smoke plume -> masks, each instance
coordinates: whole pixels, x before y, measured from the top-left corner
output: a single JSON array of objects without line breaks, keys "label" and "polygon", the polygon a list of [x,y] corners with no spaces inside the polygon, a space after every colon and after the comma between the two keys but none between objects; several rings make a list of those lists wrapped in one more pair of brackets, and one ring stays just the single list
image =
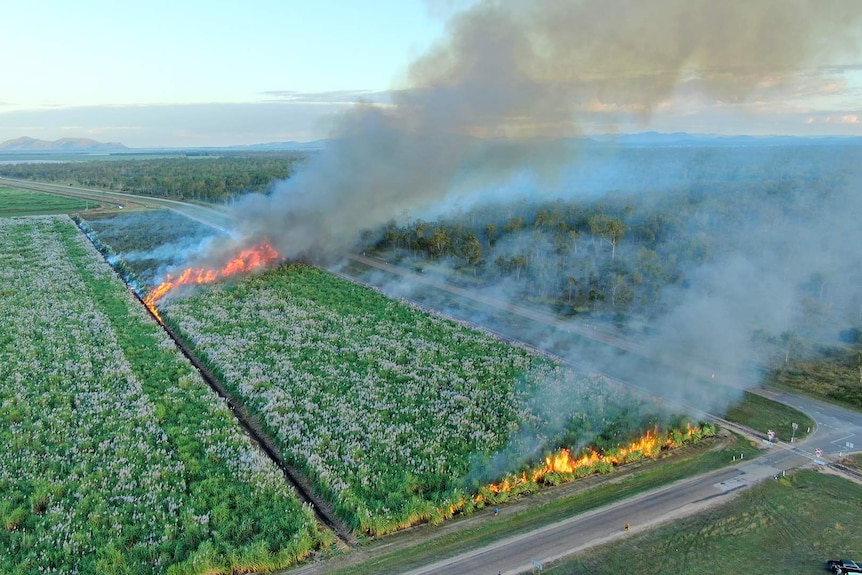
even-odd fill
[{"label": "smoke plume", "polygon": [[284,255],[316,260],[349,248],[363,229],[373,228],[408,211],[431,206],[453,196],[465,196],[475,189],[496,185],[526,171],[547,177],[574,158],[564,139],[579,135],[578,117],[596,110],[621,118],[645,118],[682,85],[731,104],[743,100],[760,86],[782,84],[801,70],[841,64],[843,56],[855,52],[862,11],[854,0],[659,0],[647,3],[618,0],[485,0],[450,18],[446,38],[413,64],[407,73],[407,85],[393,91],[391,105],[358,104],[337,120],[332,144],[300,173],[278,185],[270,195],[250,197],[236,206],[240,236],[250,242],[265,234]]},{"label": "smoke plume", "polygon": [[[774,92],[805,73],[815,78],[820,71],[847,64],[846,56],[857,54],[862,11],[857,0],[481,0],[449,19],[446,37],[407,69],[404,84],[393,90],[389,104],[359,103],[338,118],[329,145],[288,180],[276,184],[268,194],[248,196],[232,207],[237,224],[232,238],[214,242],[212,250],[224,250],[268,240],[283,256],[326,264],[354,247],[362,232],[420,210],[431,211],[452,200],[507,187],[512,182],[527,182],[535,194],[558,193],[562,171],[578,161],[577,139],[583,119],[598,113],[614,122],[648,121],[652,113],[677,94],[701,94],[730,106],[744,101],[765,87]],[[703,353],[725,382],[737,379],[738,370],[749,357],[751,328],[759,324],[776,331],[792,327],[794,289],[806,272],[787,274],[787,252],[770,242],[779,237],[795,236],[794,248],[809,262],[817,262],[820,237],[781,229],[776,236],[757,226],[747,232],[755,258],[743,251],[730,254],[691,274],[693,289],[677,297],[673,311],[658,322],[659,337],[641,345],[655,361],[646,366],[638,357],[593,357],[591,367],[605,369],[614,364],[621,378],[635,373],[638,383],[711,410],[727,404],[726,392],[692,385],[687,374],[671,374],[655,368]],[[829,218],[837,206],[818,206],[818,217]],[[827,251],[853,244],[828,241]],[[856,230],[848,220],[845,210],[841,230]],[[583,350],[569,349],[571,357],[584,358]],[[401,285],[391,290],[406,294],[410,288]]]},{"label": "smoke plume", "polygon": [[[354,247],[362,232],[422,210],[431,211],[450,201],[526,183],[532,194],[559,193],[562,173],[580,160],[576,143],[582,119],[595,114],[629,123],[635,118],[646,122],[654,111],[679,94],[701,94],[732,107],[765,89],[772,94],[805,75],[809,81],[828,70],[847,65],[858,52],[861,12],[857,0],[657,0],[645,3],[620,0],[480,0],[448,20],[446,37],[410,66],[403,85],[392,91],[389,104],[359,103],[338,118],[329,145],[287,181],[277,183],[268,194],[248,196],[232,208],[238,226],[231,239],[213,242],[212,251],[266,240],[284,256],[326,264]],[[757,228],[747,231],[755,258],[733,253],[690,275],[695,288],[676,298],[674,311],[659,322],[660,338],[643,344],[659,360],[671,364],[695,346],[713,359],[725,381],[736,378],[736,369],[748,359],[749,335],[758,322],[774,331],[792,327],[793,289],[802,276],[788,277],[783,261],[768,241],[755,241],[770,230]],[[635,363],[629,369],[653,388],[674,388],[706,407],[728,402],[724,396],[706,404],[701,390]],[[811,240],[793,243],[808,247],[822,239],[785,230],[778,234]],[[829,219],[832,206],[820,206],[817,213]],[[811,261],[817,262],[817,250],[805,250]],[[617,359],[596,362],[599,368]]]}]

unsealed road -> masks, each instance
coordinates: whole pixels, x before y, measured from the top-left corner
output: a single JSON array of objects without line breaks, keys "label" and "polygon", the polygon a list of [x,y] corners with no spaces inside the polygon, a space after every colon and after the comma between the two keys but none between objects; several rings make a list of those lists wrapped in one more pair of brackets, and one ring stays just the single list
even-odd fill
[{"label": "unsealed road", "polygon": [[119,192],[93,189],[67,185],[37,182],[29,180],[16,179],[0,177],[0,185],[43,192],[62,196],[79,198],[120,207],[168,209],[226,233],[230,228],[232,216],[221,207],[190,203],[176,200]]},{"label": "unsealed road", "polygon": [[[805,446],[778,444],[771,452],[752,461],[685,480],[519,535],[500,540],[485,547],[409,571],[408,575],[431,574],[452,575],[465,573],[490,574],[501,572],[509,575],[529,572],[544,564],[626,535],[625,523],[631,524],[632,533],[723,503],[737,491],[778,475],[783,471],[811,464],[815,447],[833,456],[862,444],[862,414],[817,401],[774,390],[764,390],[762,394],[800,409],[814,418],[819,429],[805,442]],[[134,204],[171,209],[222,230],[229,229],[231,216],[220,209],[164,199],[0,178],[0,184],[107,201],[123,200]],[[606,334],[595,333],[586,328],[579,334],[634,352],[642,351],[637,345]],[[550,317],[538,317],[530,309],[530,319],[554,325],[560,320]],[[316,572],[321,566],[305,565],[294,570]],[[380,267],[381,263],[357,257],[363,263]],[[387,271],[404,274],[405,270],[388,266]],[[485,299],[484,303],[494,306],[496,302]]]}]

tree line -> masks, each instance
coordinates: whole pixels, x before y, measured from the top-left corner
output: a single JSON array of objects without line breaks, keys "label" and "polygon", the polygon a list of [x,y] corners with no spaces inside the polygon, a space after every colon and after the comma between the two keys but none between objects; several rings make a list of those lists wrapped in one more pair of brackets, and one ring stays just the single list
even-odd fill
[{"label": "tree line", "polygon": [[[632,203],[607,201],[590,204],[559,200],[550,203],[528,204],[525,200],[515,205],[487,205],[456,217],[430,221],[416,219],[401,225],[391,220],[378,234],[366,233],[364,249],[418,268],[427,268],[444,262],[461,282],[477,286],[506,280],[517,285],[522,297],[535,303],[551,306],[565,314],[606,311],[625,314],[653,303],[658,290],[680,276],[677,260],[661,257],[659,243],[679,230],[679,222],[669,213],[636,214]],[[699,251],[693,245],[688,251]]]},{"label": "tree line", "polygon": [[144,195],[219,203],[224,203],[251,192],[265,193],[274,181],[289,178],[299,164],[306,159],[306,155],[298,152],[246,152],[214,156],[200,156],[186,155],[173,157],[129,159],[118,157],[107,160],[0,165],[0,175],[12,178],[26,179],[135,193]]},{"label": "tree line", "polygon": [[[768,248],[793,268],[795,254],[783,253],[781,235],[823,227],[823,234],[831,234],[825,217],[815,216],[823,205],[833,205],[821,215],[828,215],[859,171],[848,160],[857,149],[837,147],[830,149],[749,149],[701,153],[676,182],[651,186],[649,173],[657,168],[641,161],[622,167],[636,177],[601,195],[569,193],[565,198],[550,200],[524,199],[483,204],[435,219],[415,217],[406,221],[390,221],[380,229],[365,232],[361,249],[428,273],[436,270],[447,274],[450,280],[475,287],[502,285],[517,299],[552,309],[564,315],[588,314],[624,324],[634,317],[647,322],[674,307],[689,285],[691,272],[719,259]],[[838,274],[825,268],[812,270],[797,287],[802,303],[802,324],[809,327],[825,320],[838,306]],[[690,178],[695,171],[711,174],[709,178]],[[649,159],[652,164],[663,158],[656,152]],[[665,156],[676,160],[672,149]]]}]

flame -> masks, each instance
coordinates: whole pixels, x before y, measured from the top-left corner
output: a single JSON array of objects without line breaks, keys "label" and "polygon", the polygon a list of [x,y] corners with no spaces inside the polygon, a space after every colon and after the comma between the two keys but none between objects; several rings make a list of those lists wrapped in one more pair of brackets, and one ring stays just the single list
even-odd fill
[{"label": "flame", "polygon": [[[580,469],[591,473],[597,463],[602,462],[615,466],[640,458],[652,458],[664,450],[677,448],[705,431],[701,426],[688,424],[686,428],[669,431],[665,434],[659,432],[658,428],[646,432],[643,436],[631,442],[627,445],[605,453],[600,453],[590,447],[578,456],[573,455],[569,449],[563,448],[556,452],[545,457],[544,461],[533,468],[518,475],[513,474],[505,476],[501,481],[486,486],[471,498],[474,504],[484,504],[492,494],[499,494],[534,488],[545,480],[551,474],[576,475]],[[462,501],[450,507],[452,513],[459,511],[467,501]]]},{"label": "flame", "polygon": [[159,321],[162,321],[155,306],[167,293],[180,286],[191,284],[204,284],[228,277],[237,273],[248,272],[277,260],[280,256],[276,250],[268,243],[264,243],[255,247],[244,250],[230,260],[219,269],[193,268],[187,268],[177,276],[168,275],[166,280],[154,288],[143,298],[143,302]]}]

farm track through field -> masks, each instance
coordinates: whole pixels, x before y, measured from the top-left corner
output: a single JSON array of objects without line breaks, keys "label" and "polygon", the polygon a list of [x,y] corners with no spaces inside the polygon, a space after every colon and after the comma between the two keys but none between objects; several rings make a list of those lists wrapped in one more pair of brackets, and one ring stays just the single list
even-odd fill
[{"label": "farm track through field", "polygon": [[[797,447],[785,447],[784,449],[778,450],[768,456],[764,457],[762,463],[758,457],[758,467],[764,467],[762,471],[755,467],[748,466],[749,473],[756,471],[761,474],[767,473],[771,475],[776,469],[792,468],[801,464],[796,460],[803,460],[799,456],[803,455],[808,459],[814,459],[809,454],[804,452]],[[266,442],[259,438],[267,437],[262,434],[258,435],[255,431],[253,420],[243,420],[242,416],[236,411],[237,402],[231,401],[229,396],[220,392],[228,401],[238,418],[249,432],[251,436],[255,438],[268,455],[273,458],[289,479],[297,488],[297,491],[300,497],[308,497],[310,490],[300,489],[295,477],[291,477],[284,464],[283,460],[277,450],[273,448],[270,450],[266,450]],[[314,566],[308,565],[302,567],[298,567],[296,572],[303,573],[329,572],[331,565],[323,563]],[[619,341],[615,338],[602,338],[602,343],[622,349],[627,352],[637,354],[642,350],[635,344],[633,349],[627,349],[619,345]],[[328,520],[321,517],[322,510],[318,503],[314,503],[313,508],[320,518],[322,524],[330,526],[338,536],[343,537],[343,532],[333,528],[331,523]],[[356,553],[349,554],[361,561],[361,557],[366,556],[370,550],[359,547]],[[193,354],[189,354],[187,348],[179,342],[180,348],[189,358],[196,367],[201,368],[200,364],[193,360]],[[460,572],[471,572],[472,567],[468,567],[466,562],[462,562],[463,565],[459,564]],[[532,541],[525,545],[529,545],[531,550],[541,542],[534,536]],[[206,371],[202,369],[201,372],[207,381],[211,386],[215,378],[210,378]],[[342,547],[356,542],[348,538],[341,541]],[[597,339],[591,331],[590,333],[578,334],[591,339]],[[423,538],[419,533],[426,536],[423,529],[416,529],[418,538]],[[577,540],[582,540],[585,534],[581,530],[577,535]],[[391,545],[397,540],[387,538],[385,545]],[[541,321],[545,318],[540,317],[536,317],[530,314],[533,321]],[[167,333],[176,341],[176,336],[167,329]],[[514,557],[511,561],[513,565],[519,560]],[[724,425],[732,428],[736,426],[728,426],[726,421],[721,423]],[[486,304],[492,305],[498,302],[485,302]],[[751,484],[760,479],[754,478]],[[404,270],[394,272],[397,273],[404,273]],[[718,496],[713,495],[709,497],[713,499]],[[452,528],[460,522],[454,522]],[[797,457],[790,463],[793,456]],[[333,520],[337,526],[338,524],[337,520]],[[441,288],[447,291],[452,291],[445,288]],[[571,548],[566,552],[571,553]],[[373,267],[380,267],[378,264]],[[218,227],[215,223],[213,227]],[[218,388],[214,387],[218,393]],[[755,434],[756,438],[760,434]],[[776,466],[774,470],[772,466]],[[476,570],[474,572],[481,572]],[[392,270],[386,270],[391,272]],[[270,441],[270,447],[272,446]],[[483,568],[482,572],[485,572]],[[436,566],[431,567],[436,568]]]},{"label": "farm track through field", "polygon": [[119,209],[123,208],[136,209],[167,209],[220,231],[225,232],[231,222],[231,218],[222,206],[187,202],[174,199],[83,187],[0,177],[0,185],[42,192],[64,197],[83,199],[110,206],[115,206]]},{"label": "farm track through field", "polygon": [[[253,415],[246,409],[244,404],[231,394],[209,369],[199,361],[187,343],[177,334],[156,317],[144,303],[139,294],[132,290],[135,297],[174,342],[180,351],[198,371],[206,383],[226,402],[242,428],[266,455],[277,465],[302,501],[309,504],[320,522],[332,531],[338,538],[338,544],[343,549],[356,546],[356,539],[349,529],[335,514],[330,504],[314,494],[310,481],[286,462],[281,452]],[[92,242],[92,238],[76,223],[80,231]]]}]

